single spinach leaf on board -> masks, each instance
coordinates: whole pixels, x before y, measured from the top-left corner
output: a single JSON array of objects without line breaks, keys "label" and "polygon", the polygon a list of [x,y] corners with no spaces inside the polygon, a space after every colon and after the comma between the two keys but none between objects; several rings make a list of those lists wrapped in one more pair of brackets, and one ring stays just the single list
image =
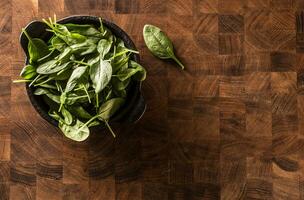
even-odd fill
[{"label": "single spinach leaf on board", "polygon": [[64,107],[61,108],[61,113],[64,118],[64,123],[68,125],[71,125],[73,122],[73,117],[71,113]]},{"label": "single spinach leaf on board", "polygon": [[66,93],[72,91],[76,85],[78,81],[85,72],[86,72],[87,68],[88,67],[77,67],[73,72],[70,77],[66,85],[65,91]]},{"label": "single spinach leaf on board", "polygon": [[39,59],[49,54],[49,50],[47,44],[42,40],[38,38],[31,38],[25,30],[23,30],[23,32],[29,41],[28,44],[28,51],[30,59],[30,63],[36,62]]},{"label": "single spinach leaf on board", "polygon": [[94,87],[95,91],[96,94],[102,91],[110,81],[111,80],[112,72],[112,68],[110,63],[101,59],[96,63],[91,66],[90,71],[90,77],[93,84],[93,89]]},{"label": "single spinach leaf on board", "polygon": [[98,113],[98,118],[103,121],[108,121],[119,109],[124,104],[125,100],[122,98],[114,98],[107,101],[100,106]]},{"label": "single spinach leaf on board", "polygon": [[36,76],[37,75],[36,70],[36,68],[32,65],[26,65],[22,70],[20,74],[21,77],[27,80],[29,80]]},{"label": "single spinach leaf on board", "polygon": [[102,59],[104,59],[106,54],[108,54],[112,46],[112,42],[109,41],[105,39],[101,39],[98,44],[97,47],[98,52],[99,52]]},{"label": "single spinach leaf on board", "polygon": [[90,133],[88,126],[84,124],[84,123],[77,119],[75,124],[73,125],[69,125],[65,124],[61,119],[59,122],[59,127],[66,137],[67,137],[75,141],[79,141],[77,142],[83,141],[87,139]]},{"label": "single spinach leaf on board", "polygon": [[148,48],[151,52],[152,54],[161,59],[170,59],[170,58],[177,62],[178,65],[183,69],[184,69],[184,65],[178,60],[174,53],[173,45],[171,41],[165,33],[159,28],[155,26],[151,25],[145,25],[143,30],[143,34],[145,42]]}]

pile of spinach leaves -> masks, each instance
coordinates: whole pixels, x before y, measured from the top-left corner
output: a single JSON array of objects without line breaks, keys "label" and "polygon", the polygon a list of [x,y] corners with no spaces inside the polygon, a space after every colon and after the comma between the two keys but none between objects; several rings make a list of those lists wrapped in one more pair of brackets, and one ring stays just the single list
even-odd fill
[{"label": "pile of spinach leaves", "polygon": [[23,32],[29,40],[28,44],[29,62],[22,70],[20,75],[23,79],[14,82],[29,82],[30,87],[35,87],[34,95],[41,95],[50,108],[48,113],[53,118],[58,121],[59,127],[65,136],[75,141],[83,141],[88,138],[90,132],[89,128],[104,123],[115,138],[115,134],[109,125],[109,120],[119,109],[124,104],[127,93],[127,88],[131,81],[144,81],[146,76],[146,71],[142,66],[131,59],[131,54],[139,52],[127,48],[122,40],[114,35],[100,20],[100,27],[95,27],[89,24],[82,25],[78,24],[60,24],[56,23],[56,19],[49,19],[48,21],[44,20],[49,28],[47,30],[53,33],[53,36],[46,42],[38,38],[31,38],[24,29]]}]

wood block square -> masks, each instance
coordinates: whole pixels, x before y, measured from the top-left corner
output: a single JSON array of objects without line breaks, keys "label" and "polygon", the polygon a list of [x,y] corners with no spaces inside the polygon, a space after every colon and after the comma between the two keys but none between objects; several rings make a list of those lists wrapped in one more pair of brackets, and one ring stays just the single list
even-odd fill
[{"label": "wood block square", "polygon": [[168,169],[169,171],[168,165],[168,161],[166,160],[164,161],[146,161],[142,162],[142,171],[143,171],[142,175],[142,179],[144,183],[159,183],[157,184],[163,183],[167,183],[168,179]]},{"label": "wood block square", "polygon": [[247,4],[246,8],[251,9],[267,9],[270,5],[270,0],[247,0]]},{"label": "wood block square", "polygon": [[293,9],[295,5],[294,2],[294,0],[271,0],[270,3],[271,8],[277,10]]},{"label": "wood block square", "polygon": [[214,139],[206,138],[208,139],[199,140],[195,140],[191,142],[173,142],[169,144],[169,159],[180,163],[190,163],[200,161],[216,159],[219,159],[220,153],[220,140],[218,139]]},{"label": "wood block square", "polygon": [[164,2],[168,2],[169,8],[170,6],[170,10],[169,14],[171,14],[175,16],[177,15],[182,16],[183,14],[183,16],[187,15],[188,16],[192,16],[193,14],[193,5],[192,1],[176,0],[169,0],[167,1],[162,1],[161,6],[163,6]]},{"label": "wood block square", "polygon": [[[176,79],[176,77],[169,77],[168,80],[168,89],[170,98],[185,99],[186,99],[192,96],[194,87],[194,82],[193,78],[188,78],[188,77]],[[185,84],[186,83],[188,84]]]},{"label": "wood block square", "polygon": [[257,179],[253,178],[249,178],[251,179],[247,179],[246,184],[247,185],[245,197],[247,199],[272,199],[273,191],[273,185],[270,179],[269,181],[266,180]]},{"label": "wood block square", "polygon": [[138,160],[133,160],[117,162],[115,164],[115,183],[119,183],[120,184],[125,183],[129,183],[129,182],[138,180],[142,175],[141,165],[141,161],[137,159]]},{"label": "wood block square", "polygon": [[218,33],[218,21],[219,19],[217,14],[203,14],[198,16],[197,16],[195,20],[194,28],[192,28],[196,31],[193,33],[198,34],[216,33]]},{"label": "wood block square", "polygon": [[169,98],[168,103],[168,118],[170,119],[179,120],[187,120],[192,119],[193,111],[193,103],[191,98],[185,99],[181,99]]},{"label": "wood block square", "polygon": [[170,35],[174,35],[180,37],[192,37],[194,24],[195,22],[194,17],[190,16],[171,15],[169,16],[168,17],[168,22],[171,22],[167,24],[167,29],[166,34],[170,36]]},{"label": "wood block square", "polygon": [[297,135],[298,133],[298,116],[296,115],[273,115],[272,118],[272,134],[275,135]]},{"label": "wood block square", "polygon": [[295,70],[296,62],[296,58],[295,54],[291,53],[283,52],[272,52],[271,55],[271,70],[274,72],[294,71]]},{"label": "wood block square", "polygon": [[[38,0],[38,8],[39,12],[47,12],[49,13],[54,12],[58,13],[59,12],[63,12],[65,7],[64,2],[63,0]],[[68,5],[68,9],[70,9],[71,4]]]},{"label": "wood block square", "polygon": [[272,73],[271,74],[271,87],[272,93],[281,94],[295,94],[297,91],[297,73],[295,72],[274,72]]},{"label": "wood block square", "polygon": [[146,161],[155,161],[162,160],[160,161],[167,160],[168,158],[168,144],[167,137],[163,137],[156,140],[151,140],[144,138],[142,138],[141,145],[140,149],[137,150],[142,152],[136,152],[132,154],[139,154],[141,160]]},{"label": "wood block square", "polygon": [[143,186],[143,199],[147,200],[151,200],[164,199],[164,200],[168,199],[168,188],[166,184],[150,183],[143,183],[142,188]]},{"label": "wood block square", "polygon": [[270,30],[271,26],[271,18],[270,11],[264,10],[255,10],[251,11],[247,11],[244,15],[245,21],[245,30],[260,31],[265,31]]},{"label": "wood block square", "polygon": [[241,114],[231,113],[232,114],[226,113],[220,113],[220,133],[221,139],[227,140],[232,139],[236,139],[244,137],[246,133],[246,116],[245,114]]},{"label": "wood block square", "polygon": [[195,0],[194,3],[195,1],[194,11],[195,9],[195,14],[199,15],[205,13],[205,14],[208,13],[218,13],[218,0]]},{"label": "wood block square", "polygon": [[219,184],[220,176],[220,160],[215,159],[213,160],[207,160],[200,162],[198,162],[194,163],[194,183],[204,183]]},{"label": "wood block square", "polygon": [[0,33],[11,33],[12,31],[12,1],[8,0],[3,0],[2,2],[1,0],[0,6],[1,10],[0,8]]},{"label": "wood block square", "polygon": [[296,94],[272,94],[272,113],[275,114],[291,115],[295,115],[297,112],[297,98]]},{"label": "wood block square", "polygon": [[270,73],[266,72],[254,72],[246,76],[246,84],[245,89],[247,94],[268,94],[270,93],[271,85],[271,78]]},{"label": "wood block square", "polygon": [[288,135],[276,134],[278,135],[273,135],[272,146],[271,145],[272,155],[277,157],[281,156],[298,155],[301,150],[301,149],[303,146],[300,142],[297,135],[291,134],[293,135]]},{"label": "wood block square", "polygon": [[289,30],[293,30],[294,32],[295,28],[296,20],[295,13],[291,11],[274,11],[271,13],[272,23],[272,29]]},{"label": "wood block square", "polygon": [[245,72],[245,57],[242,55],[223,55],[222,58],[223,73],[224,75],[239,76],[244,74]]},{"label": "wood block square", "polygon": [[226,113],[230,114],[234,113],[239,114],[245,114],[246,112],[246,105],[244,99],[232,97],[221,97],[219,101],[219,108],[221,113]]},{"label": "wood block square", "polygon": [[195,77],[199,77],[202,75],[217,75],[222,74],[222,56],[216,55],[202,55],[202,61],[195,64],[195,71],[194,75]]},{"label": "wood block square", "polygon": [[71,13],[78,13],[78,11],[80,11],[96,9],[97,5],[97,1],[95,0],[64,0],[64,10],[65,10]]},{"label": "wood block square", "polygon": [[246,53],[249,54],[264,53],[271,50],[272,45],[270,39],[270,34],[268,31],[258,30],[248,30],[247,32],[246,30],[245,37],[244,48]]},{"label": "wood block square", "polygon": [[231,34],[227,35],[221,35],[223,34],[219,35],[219,54],[223,55],[232,54],[242,54],[243,52],[243,46],[244,36],[242,35]]},{"label": "wood block square", "polygon": [[247,174],[247,178],[249,178],[256,179],[254,178],[263,179],[271,179],[272,175],[272,160],[270,159],[265,159],[261,157],[247,157],[246,162],[247,169],[246,167]]},{"label": "wood block square", "polygon": [[171,184],[189,184],[193,183],[193,164],[188,163],[184,163],[173,161],[169,161],[169,174],[168,183]]},{"label": "wood block square", "polygon": [[202,34],[198,35],[196,34],[192,37],[194,37],[194,41],[197,46],[201,52],[205,54],[216,55],[219,53],[219,38],[218,34]]},{"label": "wood block square", "polygon": [[8,199],[13,199],[13,197],[10,198],[10,187],[9,183],[0,183],[0,190],[1,198],[5,200]]},{"label": "wood block square", "polygon": [[299,33],[303,33],[304,31],[304,12],[302,11],[297,11],[295,12],[296,24],[295,22],[296,26],[296,32]]},{"label": "wood block square", "polygon": [[[274,177],[273,180],[273,198],[276,199],[286,199],[295,200],[300,199],[299,182],[298,178],[280,177]],[[281,171],[283,171],[282,169]]]},{"label": "wood block square", "polygon": [[304,135],[304,96],[300,95],[297,97],[297,101],[298,105],[297,103],[298,107],[297,105],[298,111],[298,117],[299,131],[300,135]]},{"label": "wood block square", "polygon": [[296,36],[296,53],[304,53],[304,33],[297,33]]},{"label": "wood block square", "polygon": [[34,163],[20,162],[13,162],[15,163],[11,163],[10,174],[10,179],[11,183],[16,184],[24,185],[29,186],[36,186],[36,166]]},{"label": "wood block square", "polygon": [[244,31],[244,19],[242,15],[220,15],[219,18],[219,33],[243,33]]},{"label": "wood block square", "polygon": [[10,160],[11,148],[11,140],[7,139],[0,139],[0,161],[8,161]]},{"label": "wood block square", "polygon": [[59,180],[61,181],[63,177],[63,171],[62,160],[60,159],[51,159],[41,162],[39,161],[36,165],[36,172],[37,176],[41,178],[41,180],[46,179]]},{"label": "wood block square", "polygon": [[10,167],[9,162],[4,162],[0,161],[0,184],[9,183],[10,181]]},{"label": "wood block square", "polygon": [[139,1],[137,0],[125,0],[123,1],[119,0],[115,0],[115,9],[116,13],[126,14],[127,13],[138,13],[139,7]]},{"label": "wood block square", "polygon": [[270,71],[271,63],[270,57],[270,53],[251,53],[245,55],[246,59],[245,60],[245,71],[248,72],[266,72]]},{"label": "wood block square", "polygon": [[75,199],[86,199],[88,197],[89,191],[89,184],[87,183],[79,183],[77,184],[64,184],[62,190],[63,188],[63,197],[62,199],[72,200]]},{"label": "wood block square", "polygon": [[[25,199],[35,199],[36,197],[36,187],[24,185],[18,184],[13,184],[15,185],[10,185],[9,190],[9,195],[10,199],[14,200]],[[6,192],[5,194],[7,194]]]},{"label": "wood block square", "polygon": [[[166,12],[168,3],[169,2],[165,2],[161,0],[140,0],[138,4],[139,4],[138,12],[141,13],[154,13],[161,14]],[[132,3],[134,3],[133,1]]]},{"label": "wood block square", "polygon": [[242,76],[224,76],[220,78],[219,95],[220,97],[224,97],[241,98],[245,97],[245,87],[244,82],[245,84],[244,77]]},{"label": "wood block square", "polygon": [[272,127],[271,122],[272,116],[271,118],[271,113],[263,112],[254,112],[256,113],[247,114],[246,119],[246,130],[248,137],[271,137],[272,135]]},{"label": "wood block square", "polygon": [[196,78],[194,83],[194,87],[193,96],[196,97],[215,97],[219,95],[219,85],[220,77],[218,76],[201,76],[201,78]]},{"label": "wood block square", "polygon": [[111,176],[111,179],[109,180],[90,180],[89,191],[89,195],[92,200],[98,200],[102,199],[115,200],[115,181]]},{"label": "wood block square", "polygon": [[142,183],[138,181],[130,181],[132,182],[118,183],[120,184],[115,183],[116,195],[116,199],[121,200],[127,199],[138,200],[142,200]]},{"label": "wood block square", "polygon": [[194,125],[193,120],[169,120],[168,123],[168,136],[170,141],[192,141],[196,138],[198,137],[194,131]]},{"label": "wood block square", "polygon": [[271,46],[272,50],[277,51],[288,51],[295,52],[296,50],[296,33],[292,30],[284,30],[276,29],[278,30],[273,30],[270,35]]},{"label": "wood block square", "polygon": [[63,191],[64,191],[62,181],[51,179],[44,178],[38,177],[37,179],[37,183],[36,198],[38,199],[42,199],[49,198],[53,200],[58,200],[62,199]]},{"label": "wood block square", "polygon": [[239,13],[237,14],[243,13],[245,5],[245,2],[241,0],[218,0],[219,7],[218,8],[220,13]]}]

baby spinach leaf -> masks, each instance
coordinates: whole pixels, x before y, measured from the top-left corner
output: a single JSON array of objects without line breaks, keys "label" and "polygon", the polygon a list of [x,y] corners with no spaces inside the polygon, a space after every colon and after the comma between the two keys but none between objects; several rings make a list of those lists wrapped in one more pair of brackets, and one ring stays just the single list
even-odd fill
[{"label": "baby spinach leaf", "polygon": [[141,81],[145,80],[146,76],[146,70],[140,65],[134,61],[131,61],[130,64],[132,68],[129,68],[123,69],[118,72],[116,76],[120,81],[124,81],[132,77],[133,76],[135,80]]},{"label": "baby spinach leaf", "polygon": [[49,50],[47,44],[42,40],[38,38],[31,38],[25,30],[23,30],[23,32],[29,41],[28,44],[28,51],[30,59],[30,63],[36,62],[38,59],[43,57],[49,54]]},{"label": "baby spinach leaf", "polygon": [[94,26],[86,24],[74,24],[68,23],[70,24],[65,24],[65,25],[70,32],[78,33],[85,36],[88,36],[101,37],[101,34]]},{"label": "baby spinach leaf", "polygon": [[61,119],[59,122],[59,127],[66,137],[67,137],[75,141],[79,141],[77,142],[83,141],[87,139],[90,133],[89,129],[84,123],[77,119],[75,124],[73,125],[69,125],[65,124]]},{"label": "baby spinach leaf", "polygon": [[37,72],[40,74],[51,74],[56,73],[62,70],[65,70],[71,67],[72,67],[72,63],[70,62],[65,63],[60,65],[57,60],[52,60],[50,61],[49,61],[38,66],[37,68]]},{"label": "baby spinach leaf", "polygon": [[88,67],[77,67],[73,72],[70,77],[66,85],[65,91],[66,93],[72,91],[76,85],[78,81],[85,72],[86,72],[87,68]]},{"label": "baby spinach leaf", "polygon": [[48,89],[42,88],[37,88],[34,92],[35,95],[45,95],[51,99],[53,101],[60,104],[60,97],[51,93]]},{"label": "baby spinach leaf", "polygon": [[98,118],[103,121],[108,121],[119,109],[124,103],[126,101],[122,98],[114,98],[107,101],[100,106],[98,113]]},{"label": "baby spinach leaf", "polygon": [[112,68],[110,63],[101,59],[98,62],[91,66],[90,71],[90,77],[93,84],[94,85],[92,85],[95,90],[95,93],[99,93],[100,92],[104,89],[111,79],[112,73]]},{"label": "baby spinach leaf", "polygon": [[52,38],[51,43],[54,49],[59,50],[57,51],[63,52],[64,50],[67,46],[67,45],[60,37],[56,36]]},{"label": "baby spinach leaf", "polygon": [[61,113],[64,118],[64,123],[68,125],[71,125],[73,122],[73,117],[69,111],[63,107],[62,106]]},{"label": "baby spinach leaf", "polygon": [[87,112],[82,106],[78,105],[79,106],[72,106],[69,108],[71,112],[73,115],[79,117],[77,118],[87,119],[91,119],[92,117],[92,115]]},{"label": "baby spinach leaf", "polygon": [[36,68],[32,65],[26,65],[22,70],[20,74],[21,77],[27,80],[29,80],[36,76],[37,72],[36,74]]},{"label": "baby spinach leaf", "polygon": [[71,46],[70,47],[72,50],[74,54],[78,54],[78,55],[82,56],[92,53],[97,50],[97,45],[92,41],[88,39],[87,40],[81,43],[78,43]]},{"label": "baby spinach leaf", "polygon": [[111,48],[112,44],[113,43],[105,39],[101,39],[98,44],[97,47],[98,52],[99,52],[102,59],[104,59],[106,54],[108,54]]},{"label": "baby spinach leaf", "polygon": [[177,59],[174,53],[173,46],[173,45],[171,41],[165,33],[159,28],[155,26],[151,25],[145,25],[144,27],[143,34],[145,42],[148,48],[151,52],[152,54],[161,59],[170,59],[170,58],[177,62],[178,65],[183,69],[184,69],[184,65]]}]

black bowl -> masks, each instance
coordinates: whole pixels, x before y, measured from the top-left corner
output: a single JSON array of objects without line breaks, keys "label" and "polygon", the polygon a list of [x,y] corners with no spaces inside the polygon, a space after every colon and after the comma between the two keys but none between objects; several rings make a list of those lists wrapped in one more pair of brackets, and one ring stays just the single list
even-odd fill
[{"label": "black bowl", "polygon": [[[146,104],[143,97],[141,93],[141,82],[136,81],[132,81],[128,89],[126,101],[124,105],[110,120],[110,122],[117,123],[130,123],[135,122],[140,119],[144,112],[145,112]],[[48,115],[49,107],[43,100],[42,96],[38,96],[34,95],[34,88],[29,86],[27,82],[26,87],[27,93],[31,102],[35,109],[40,115],[44,119],[53,125],[58,127],[58,122]],[[52,37],[52,33],[45,30],[48,28],[45,23],[38,21],[33,21],[27,25],[25,29],[30,36],[34,38],[40,38],[46,42]],[[64,24],[68,23],[83,24],[91,24],[97,27],[101,26],[100,25],[99,18],[94,16],[71,16],[60,20],[56,23]],[[133,42],[127,34],[119,27],[113,23],[103,19],[103,24],[112,31],[113,34],[123,40],[127,48],[137,50]],[[28,40],[23,33],[20,36],[20,43],[26,55],[26,59],[25,64],[29,63],[28,49],[27,51]],[[140,59],[138,54],[132,54],[132,59],[139,63]]]}]

